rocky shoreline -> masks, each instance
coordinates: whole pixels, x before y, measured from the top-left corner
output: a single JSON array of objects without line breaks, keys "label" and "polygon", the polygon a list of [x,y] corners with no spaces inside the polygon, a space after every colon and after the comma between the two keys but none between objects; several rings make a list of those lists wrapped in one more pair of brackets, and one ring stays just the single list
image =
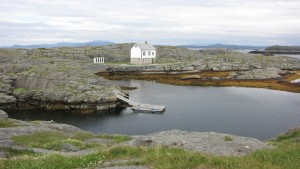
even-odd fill
[{"label": "rocky shoreline", "polygon": [[[107,79],[120,78],[135,78],[147,80],[157,80],[164,83],[187,85],[235,86],[260,87],[296,92],[300,92],[297,79],[300,79],[298,70],[300,70],[300,60],[295,58],[287,57],[277,57],[257,55],[250,55],[229,51],[224,55],[222,50],[214,49],[194,51],[179,47],[158,46],[159,57],[157,59],[158,64],[154,65],[142,65],[118,64],[122,62],[129,60],[128,58],[131,44],[117,44],[101,47],[85,47],[73,48],[67,47],[44,49],[0,49],[0,108],[7,110],[41,109],[42,110],[62,110],[78,112],[84,114],[104,110],[112,110],[118,107],[120,103],[118,99],[114,96],[114,90],[121,90],[121,88]],[[108,61],[115,62],[112,64],[91,64],[93,57],[105,57]],[[157,74],[159,79],[153,79]],[[255,85],[251,82],[259,83],[259,85]],[[268,86],[272,83],[271,87]]]},{"label": "rocky shoreline", "polygon": [[[223,156],[243,156],[260,149],[266,149],[271,148],[267,144],[256,139],[212,132],[191,132],[175,130],[171,130],[142,136],[131,136],[130,140],[120,144],[120,146],[125,146],[138,147],[142,146],[151,147],[162,146],[182,148],[186,150]],[[45,133],[58,132],[71,139],[76,133],[85,132],[74,126],[56,123],[52,121],[41,121],[31,122],[9,119],[7,115],[4,111],[0,110],[0,118],[1,123],[8,121],[12,122],[11,126],[0,127],[0,154],[2,154],[1,158],[5,157],[6,152],[5,149],[28,150],[38,153],[48,154],[59,152],[39,147],[28,147],[25,145],[20,145],[14,141],[16,137],[36,133],[47,132]],[[60,146],[63,148],[59,151],[68,155],[74,154],[83,155],[83,154],[96,151],[101,145],[94,148],[82,150],[72,143],[68,143]],[[109,144],[109,146],[117,145],[113,140],[96,138],[91,137],[81,141],[85,144],[99,143],[104,145]],[[232,140],[225,140],[226,137]]]}]

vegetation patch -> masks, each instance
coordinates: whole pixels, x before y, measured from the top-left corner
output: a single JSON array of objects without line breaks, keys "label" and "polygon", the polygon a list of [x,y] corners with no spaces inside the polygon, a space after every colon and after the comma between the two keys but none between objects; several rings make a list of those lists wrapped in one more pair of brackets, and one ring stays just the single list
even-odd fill
[{"label": "vegetation patch", "polygon": [[65,143],[71,144],[79,148],[80,149],[85,149],[94,147],[99,145],[92,144],[90,145],[83,142],[84,140],[92,138],[96,138],[91,133],[87,132],[80,132],[71,137],[67,136],[64,134],[60,132],[35,132],[35,133],[28,135],[15,136],[13,139],[16,144],[27,146],[35,148],[40,148],[52,150],[61,150],[62,148],[62,144]]},{"label": "vegetation patch", "polygon": [[103,153],[99,152],[100,153],[96,153],[83,156],[64,156],[60,154],[43,155],[35,156],[26,155],[17,157],[16,158],[6,159],[1,159],[0,162],[0,167],[4,169],[13,169],[11,168],[18,169],[42,169],[57,169],[59,168],[64,169],[85,168],[92,168],[98,166],[99,166],[103,163],[104,159]]},{"label": "vegetation patch", "polygon": [[36,155],[33,151],[29,150],[17,150],[13,148],[0,148],[0,150],[4,151],[4,152],[8,153],[8,158],[18,157],[20,156],[29,155],[34,156]]},{"label": "vegetation patch", "polygon": [[108,135],[104,134],[106,135],[98,135],[97,138],[105,139],[109,139],[113,140],[117,143],[120,143],[128,141],[132,139],[130,136],[124,135]]},{"label": "vegetation patch", "polygon": [[14,127],[18,125],[14,122],[14,121],[10,119],[5,119],[7,120],[2,119],[1,121],[0,119],[0,128],[5,128]]},{"label": "vegetation patch", "polygon": [[300,139],[300,128],[295,128],[297,129],[292,129],[292,130],[288,132],[283,135],[281,135],[276,138],[270,141],[274,143],[287,141],[290,142],[288,141],[293,141],[299,139]]},{"label": "vegetation patch", "polygon": [[268,169],[279,168],[284,169],[288,168],[292,169],[297,168],[300,166],[299,156],[300,158],[300,145],[299,141],[295,141],[295,138],[300,138],[298,134],[293,131],[284,139],[278,138],[273,141],[277,144],[274,149],[260,150],[253,153],[247,156],[241,157],[228,157],[216,156],[186,151],[182,149],[175,148],[161,147],[150,148],[142,147],[137,148],[127,147],[116,147],[104,153],[107,159],[125,159],[138,158],[142,161],[135,165],[145,165],[150,166],[154,168],[161,169],[186,168],[227,168],[231,169],[248,168],[270,168]]},{"label": "vegetation patch", "polygon": [[224,139],[224,141],[233,141],[233,139],[229,136],[225,136]]},{"label": "vegetation patch", "polygon": [[74,139],[81,140],[82,141],[96,137],[94,136],[95,135],[90,132],[78,132],[74,135],[76,136],[71,137]]},{"label": "vegetation patch", "polygon": [[67,138],[63,133],[59,132],[36,132],[29,135],[25,135],[17,136],[12,137],[13,141],[17,144],[35,148],[40,148],[52,150],[61,150],[61,144],[63,140],[67,139]]},{"label": "vegetation patch", "polygon": [[[20,168],[24,169],[39,168],[67,168],[92,168],[99,167],[103,164],[104,160],[120,160],[124,159],[129,160],[128,164],[143,165],[158,169],[191,168],[220,168],[224,169],[255,168],[262,168],[271,169],[275,168],[282,169],[291,169],[298,168],[300,165],[299,156],[300,158],[300,144],[299,139],[300,137],[299,130],[292,130],[286,134],[278,137],[270,142],[274,145],[274,149],[259,150],[247,156],[239,157],[224,157],[187,151],[179,148],[159,147],[132,147],[122,146],[105,149],[101,152],[94,153],[83,156],[65,156],[58,154],[47,155],[33,154],[29,151],[24,151],[20,152],[12,150],[11,154],[16,156],[6,159],[0,159],[0,168],[6,169],[11,168]],[[65,140],[69,141],[73,144],[80,143],[79,139],[83,139],[91,137],[91,134],[84,133],[76,134],[77,140],[61,138],[61,135],[56,133],[46,139],[42,140],[47,142],[53,137],[57,139]],[[116,139],[117,136],[101,135],[96,137],[111,139]],[[37,136],[44,137],[46,136],[40,133],[30,140],[34,143]],[[130,163],[131,160],[138,159],[140,160]]]},{"label": "vegetation patch", "polygon": [[30,90],[27,89],[25,88],[15,88],[13,91],[14,94],[24,93]]},{"label": "vegetation patch", "polygon": [[69,136],[63,133],[59,132],[36,132],[29,135],[14,136],[12,139],[16,144],[29,147],[36,148],[41,148],[51,150],[56,150],[58,151],[63,149],[63,148],[62,144],[65,143],[73,145],[82,150],[84,149],[100,147],[104,146],[97,143],[85,143],[84,141],[89,139],[96,138],[103,138],[112,140],[116,143],[121,143],[127,141],[131,139],[129,136],[117,135],[100,135],[96,136],[89,132],[78,132],[71,136]]},{"label": "vegetation patch", "polygon": [[[153,80],[161,83],[177,85],[194,86],[214,86],[218,87],[229,86],[250,87],[257,88],[264,88],[284,91],[295,92],[300,93],[300,88],[298,84],[289,83],[291,82],[289,81],[300,78],[300,71],[297,71],[293,74],[289,75],[285,75],[280,79],[251,80],[226,79],[229,75],[230,77],[231,71],[205,71],[197,73],[182,73],[178,72],[178,74],[174,74],[163,72],[162,74],[152,73],[142,74],[144,73],[130,72],[113,72],[115,73],[102,72],[97,74],[107,79],[114,80],[128,79],[147,80]],[[185,79],[185,77],[194,75],[198,75],[201,79],[197,78]],[[216,77],[220,79],[217,80],[211,80]]]}]

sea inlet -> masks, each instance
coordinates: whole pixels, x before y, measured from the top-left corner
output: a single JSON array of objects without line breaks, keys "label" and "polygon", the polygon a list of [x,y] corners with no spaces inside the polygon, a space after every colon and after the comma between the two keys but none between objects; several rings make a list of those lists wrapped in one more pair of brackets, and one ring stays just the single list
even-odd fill
[{"label": "sea inlet", "polygon": [[114,112],[104,113],[100,112],[96,114],[86,115],[73,115],[69,113],[37,111],[24,112],[11,112],[9,117],[25,120],[53,120],[57,122],[69,124],[76,126],[84,130],[90,131],[97,134],[103,133],[112,134],[141,135],[167,130],[176,129],[188,131],[218,132],[256,138],[260,140],[266,140],[276,136],[285,131],[300,124],[300,94],[266,89],[249,88],[239,87],[210,87],[188,86],[177,86],[157,83],[153,81],[131,80],[122,80],[114,82],[123,86],[137,87],[136,90],[129,91],[130,98],[141,103],[166,105],[166,111],[163,113],[138,113],[126,108]]}]

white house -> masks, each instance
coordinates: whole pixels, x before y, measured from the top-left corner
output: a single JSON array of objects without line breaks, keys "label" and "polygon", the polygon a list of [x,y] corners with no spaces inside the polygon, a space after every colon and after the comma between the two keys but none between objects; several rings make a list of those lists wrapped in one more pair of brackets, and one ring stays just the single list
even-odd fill
[{"label": "white house", "polygon": [[136,43],[131,49],[131,63],[136,64],[150,64],[155,62],[157,51],[156,53],[156,48],[152,45],[146,42],[144,43]]}]

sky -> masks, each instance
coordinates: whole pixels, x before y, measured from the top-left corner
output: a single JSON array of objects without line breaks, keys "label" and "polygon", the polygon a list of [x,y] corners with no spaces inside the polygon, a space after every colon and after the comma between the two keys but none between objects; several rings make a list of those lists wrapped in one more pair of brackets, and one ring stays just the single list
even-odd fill
[{"label": "sky", "polygon": [[219,43],[249,45],[262,45],[266,46],[275,45],[300,45],[300,0],[0,0],[0,46],[10,46],[16,44],[24,45],[35,44],[42,44],[62,42],[84,42],[96,40],[105,40],[117,43],[134,42],[142,42],[147,41],[152,44],[173,45],[196,44],[208,44]]}]

